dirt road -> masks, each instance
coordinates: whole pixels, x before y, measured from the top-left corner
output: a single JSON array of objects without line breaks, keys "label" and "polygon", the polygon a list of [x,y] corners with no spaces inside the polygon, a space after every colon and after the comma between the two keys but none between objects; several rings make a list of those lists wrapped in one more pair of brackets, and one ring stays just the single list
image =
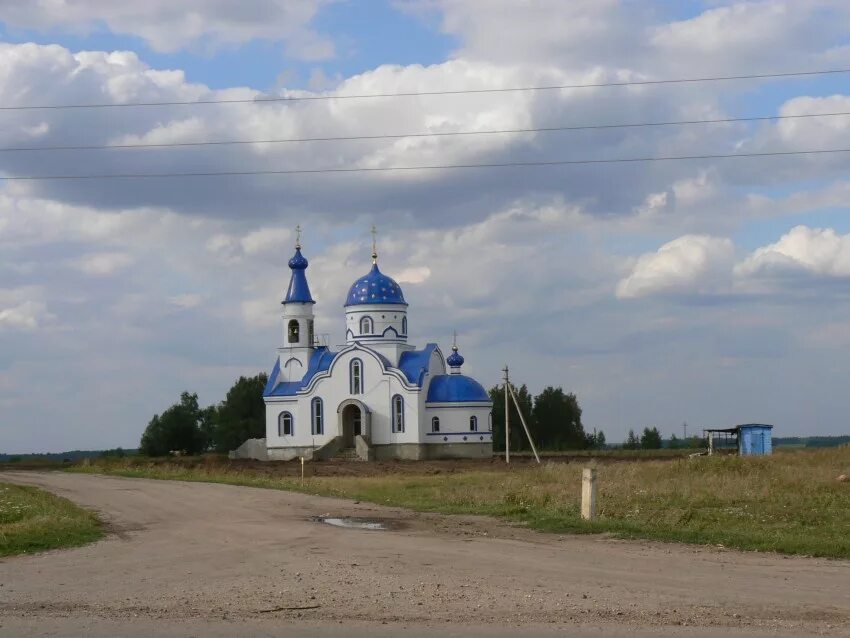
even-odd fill
[{"label": "dirt road", "polygon": [[[216,485],[54,473],[0,473],[0,480],[38,485],[99,512],[114,532],[105,540],[86,547],[0,560],[0,635],[146,635],[273,635],[388,636],[402,625],[414,634],[450,636],[514,636],[520,624],[524,635],[661,635],[728,636],[825,634],[850,636],[850,563],[655,543],[622,542],[605,538],[543,535],[487,519],[416,514],[402,510],[270,490]],[[310,520],[324,514],[386,518],[396,529],[375,531],[341,529]]]}]

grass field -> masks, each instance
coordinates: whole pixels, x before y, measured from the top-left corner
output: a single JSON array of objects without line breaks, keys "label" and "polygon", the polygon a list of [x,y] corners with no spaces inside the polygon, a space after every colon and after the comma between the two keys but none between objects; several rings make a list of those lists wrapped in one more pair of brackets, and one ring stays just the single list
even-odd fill
[{"label": "grass field", "polygon": [[599,464],[599,519],[589,524],[579,517],[581,463],[551,463],[507,469],[481,465],[485,469],[450,473],[404,474],[389,473],[370,476],[313,476],[304,480],[218,464],[151,463],[136,459],[103,461],[71,470],[141,477],[219,482],[351,498],[423,511],[490,515],[521,522],[543,531],[581,533],[607,532],[622,537],[721,545],[736,548],[850,559],[850,483],[836,481],[837,475],[850,473],[850,446],[838,448],[784,452],[765,457],[723,456],[609,463]]},{"label": "grass field", "polygon": [[100,523],[93,514],[78,507],[69,501],[32,487],[0,483],[0,556],[6,556],[80,545],[96,540],[103,535]]}]

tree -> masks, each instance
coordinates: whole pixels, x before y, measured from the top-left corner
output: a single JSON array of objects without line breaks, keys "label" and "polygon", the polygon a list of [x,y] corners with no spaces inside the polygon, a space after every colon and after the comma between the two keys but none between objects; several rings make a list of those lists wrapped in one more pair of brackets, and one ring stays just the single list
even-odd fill
[{"label": "tree", "polygon": [[[503,386],[495,386],[488,391],[493,405],[492,415],[493,431],[493,445],[495,450],[505,450],[505,413],[504,409],[505,395]],[[509,395],[510,433],[510,450],[531,450],[521,424],[519,415],[512,399]],[[532,398],[525,384],[518,388],[512,386],[533,437],[536,429],[532,414]]]},{"label": "tree", "polygon": [[598,432],[595,428],[593,433],[587,436],[588,447],[593,449],[597,449],[601,450],[606,448],[606,439],[603,431],[599,430]]},{"label": "tree", "polygon": [[676,449],[680,448],[682,443],[674,433],[670,436],[668,447],[671,449]]},{"label": "tree", "polygon": [[628,433],[627,439],[623,445],[623,449],[635,450],[640,448],[640,441],[631,428]]},{"label": "tree", "polygon": [[265,405],[263,399],[263,392],[268,379],[264,372],[252,377],[240,377],[229,390],[224,401],[209,413],[201,416],[210,421],[205,421],[203,427],[210,429],[212,443],[217,452],[226,452],[236,448],[250,438],[265,438]]},{"label": "tree", "polygon": [[202,412],[199,407],[197,394],[183,392],[179,403],[173,405],[167,409],[160,415],[154,415],[142,436],[140,444],[140,453],[149,456],[163,456],[172,451],[177,450],[190,454],[196,454],[204,449],[204,438],[200,430],[201,416]]},{"label": "tree", "polygon": [[583,449],[595,442],[588,439],[581,421],[582,411],[574,393],[566,394],[561,387],[556,388],[549,386],[534,398],[534,405],[532,411],[532,416],[536,427],[532,431],[535,441],[541,448],[562,450],[567,449]]},{"label": "tree", "polygon": [[662,438],[656,426],[651,428],[646,428],[645,427],[640,439],[640,449],[660,449],[662,446]]}]

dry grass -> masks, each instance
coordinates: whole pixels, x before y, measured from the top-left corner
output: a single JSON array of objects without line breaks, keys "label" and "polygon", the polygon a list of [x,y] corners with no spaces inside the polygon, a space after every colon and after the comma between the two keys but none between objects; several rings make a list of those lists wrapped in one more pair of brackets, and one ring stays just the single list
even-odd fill
[{"label": "dry grass", "polygon": [[623,462],[599,466],[599,519],[589,524],[579,519],[580,463],[552,463],[508,471],[472,471],[452,474],[312,477],[302,483],[296,479],[259,474],[252,471],[234,471],[218,466],[188,468],[175,465],[140,465],[129,461],[95,464],[79,470],[155,478],[209,481],[291,490],[351,498],[427,511],[486,514],[524,522],[540,530],[579,533],[608,532],[623,537],[715,544],[745,549],[850,558],[850,483],[836,481],[837,475],[850,472],[850,446],[826,450],[780,452],[768,457],[721,456],[661,461]]},{"label": "dry grass", "polygon": [[103,534],[100,524],[93,514],[78,507],[69,501],[35,488],[4,483],[0,483],[0,556],[28,553],[63,547],[78,546],[100,538]]}]

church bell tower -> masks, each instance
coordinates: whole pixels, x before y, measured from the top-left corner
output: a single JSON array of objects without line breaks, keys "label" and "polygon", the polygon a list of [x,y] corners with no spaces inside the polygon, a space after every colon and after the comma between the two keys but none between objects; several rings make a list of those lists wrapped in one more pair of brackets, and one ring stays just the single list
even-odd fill
[{"label": "church bell tower", "polygon": [[297,236],[294,255],[287,264],[291,270],[291,276],[289,286],[282,304],[283,344],[278,350],[280,361],[281,381],[293,381],[300,380],[306,371],[315,346],[313,301],[309,288],[305,272],[308,266],[308,260],[301,254],[300,227],[296,227]]}]

